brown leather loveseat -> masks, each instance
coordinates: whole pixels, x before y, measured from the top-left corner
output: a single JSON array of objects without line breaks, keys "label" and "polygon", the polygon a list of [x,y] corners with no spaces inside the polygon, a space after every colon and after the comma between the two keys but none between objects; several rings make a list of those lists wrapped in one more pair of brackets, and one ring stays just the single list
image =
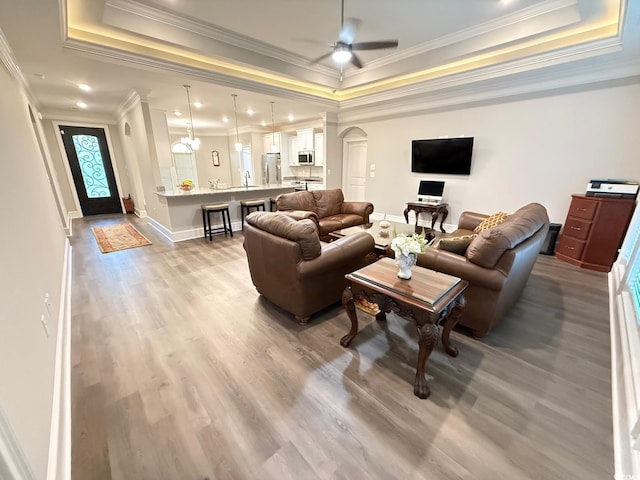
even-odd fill
[{"label": "brown leather loveseat", "polygon": [[366,202],[345,202],[342,189],[332,189],[328,190],[304,191],[283,194],[279,195],[276,200],[277,211],[302,211],[311,212],[306,215],[317,224],[320,237],[324,237],[334,231],[353,226],[369,223],[369,216],[374,210],[373,204]]},{"label": "brown leather loveseat", "polygon": [[363,267],[372,260],[371,253],[374,248],[374,241],[372,236],[364,232],[344,237],[327,244],[320,241],[316,224],[310,219],[299,220],[285,213],[271,212],[253,212],[247,216],[244,233],[244,248],[247,255],[251,278],[259,293],[276,305],[293,314],[300,323],[306,324],[312,314],[328,306],[341,300],[342,293],[347,284],[344,275]]},{"label": "brown leather loveseat", "polygon": [[[425,253],[418,255],[417,265],[465,279],[470,283],[464,294],[468,303],[457,323],[470,328],[473,336],[479,338],[484,336],[497,325],[518,300],[525,286],[546,237],[549,226],[549,220],[546,209],[541,204],[531,203],[519,209],[508,217],[501,223],[477,234],[462,254],[436,248],[428,247]],[[463,212],[460,217],[457,230],[447,236],[458,238],[474,234],[473,230],[489,215],[472,212]]]}]

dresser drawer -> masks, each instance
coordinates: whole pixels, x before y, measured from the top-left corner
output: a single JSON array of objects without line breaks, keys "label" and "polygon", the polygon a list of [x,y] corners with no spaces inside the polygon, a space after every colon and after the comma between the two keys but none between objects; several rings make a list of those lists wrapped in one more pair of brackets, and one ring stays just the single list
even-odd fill
[{"label": "dresser drawer", "polygon": [[585,242],[579,240],[563,234],[561,238],[558,246],[556,251],[568,257],[576,259],[580,259],[585,245]]},{"label": "dresser drawer", "polygon": [[573,198],[569,208],[568,216],[578,217],[582,219],[591,220],[594,218],[595,214],[598,204],[597,202],[581,198]]},{"label": "dresser drawer", "polygon": [[591,226],[591,222],[575,218],[567,218],[563,233],[565,235],[577,239],[582,240],[586,240],[588,236]]}]

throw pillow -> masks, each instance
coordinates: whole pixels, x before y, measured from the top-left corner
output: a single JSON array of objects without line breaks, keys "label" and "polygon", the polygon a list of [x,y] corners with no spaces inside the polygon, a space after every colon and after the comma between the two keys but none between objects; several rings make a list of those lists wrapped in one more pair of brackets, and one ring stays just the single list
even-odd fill
[{"label": "throw pillow", "polygon": [[445,250],[460,255],[464,255],[468,247],[473,240],[477,235],[475,234],[470,234],[457,237],[449,237],[441,238],[439,242],[436,244],[436,248],[441,250]]},{"label": "throw pillow", "polygon": [[485,219],[477,226],[474,228],[473,232],[477,234],[482,232],[482,231],[490,229],[496,226],[505,221],[509,214],[503,212],[499,212],[491,215]]}]

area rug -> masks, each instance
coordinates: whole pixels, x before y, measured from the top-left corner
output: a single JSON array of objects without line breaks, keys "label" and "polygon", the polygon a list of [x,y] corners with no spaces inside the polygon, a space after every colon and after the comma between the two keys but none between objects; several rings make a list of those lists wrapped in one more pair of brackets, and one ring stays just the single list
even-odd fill
[{"label": "area rug", "polygon": [[99,247],[102,253],[108,253],[121,250],[149,245],[152,243],[130,224],[118,224],[101,227],[92,227],[92,231],[97,241]]}]

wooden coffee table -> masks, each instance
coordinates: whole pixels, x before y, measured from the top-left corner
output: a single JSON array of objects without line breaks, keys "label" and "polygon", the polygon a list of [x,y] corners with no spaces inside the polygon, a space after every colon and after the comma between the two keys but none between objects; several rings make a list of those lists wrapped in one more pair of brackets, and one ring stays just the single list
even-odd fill
[{"label": "wooden coffee table", "polygon": [[458,355],[458,349],[450,344],[449,336],[466,304],[463,294],[468,284],[465,280],[421,267],[414,267],[411,280],[402,280],[396,276],[398,269],[393,259],[383,258],[378,261],[345,276],[352,283],[343,292],[342,303],[351,321],[351,330],[339,341],[343,347],[347,347],[358,334],[358,322],[356,314],[356,302],[376,304],[379,311],[374,313],[378,321],[386,321],[386,313],[392,312],[415,321],[417,326],[419,351],[414,386],[414,394],[420,398],[425,399],[431,394],[424,375],[426,362],[437,343],[439,332],[439,325],[443,326],[441,338],[446,353],[454,357]]},{"label": "wooden coffee table", "polygon": [[395,234],[412,234],[425,232],[425,236],[429,240],[435,236],[432,229],[395,222],[390,222],[390,227],[385,229],[381,228],[379,220],[373,222],[346,228],[329,233],[330,237],[338,238],[360,232],[364,232],[368,233],[374,238],[375,244],[375,252],[379,255],[385,255]]}]

